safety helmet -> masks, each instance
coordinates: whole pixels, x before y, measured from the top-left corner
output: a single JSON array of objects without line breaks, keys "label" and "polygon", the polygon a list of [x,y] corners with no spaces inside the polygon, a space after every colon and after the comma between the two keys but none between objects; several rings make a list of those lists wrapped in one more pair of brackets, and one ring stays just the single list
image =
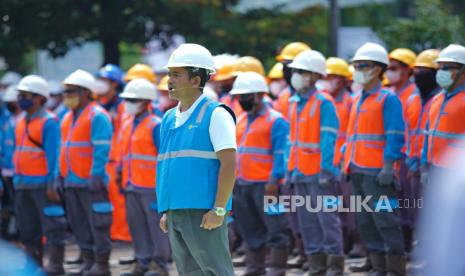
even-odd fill
[{"label": "safety helmet", "polygon": [[3,99],[2,97],[3,102],[16,102],[17,100],[18,94],[17,85],[12,85],[8,86],[3,95]]},{"label": "safety helmet", "polygon": [[212,78],[213,81],[222,81],[230,79],[234,77],[233,73],[235,69],[234,68],[234,63],[230,63],[224,65],[216,71],[215,75]]},{"label": "safety helmet", "polygon": [[64,88],[63,84],[55,80],[50,80],[48,81],[49,87],[49,93],[51,96],[58,95],[62,94],[64,89]]},{"label": "safety helmet", "polygon": [[297,55],[293,62],[288,65],[288,67],[317,73],[323,75],[321,76],[326,76],[326,61],[324,56],[320,52],[313,50],[306,50]]},{"label": "safety helmet", "polygon": [[343,59],[335,57],[331,57],[327,59],[326,64],[326,73],[329,75],[336,75],[341,76],[346,78],[350,78],[351,74],[351,73],[349,69],[349,64]]},{"label": "safety helmet", "polygon": [[155,84],[156,80],[156,76],[154,72],[150,66],[145,64],[139,63],[137,63],[130,68],[124,78],[124,82],[128,82],[134,79],[143,78],[148,80]]},{"label": "safety helmet", "polygon": [[234,82],[232,90],[230,92],[231,95],[235,95],[255,93],[262,92],[268,92],[268,87],[265,78],[261,75],[255,72],[244,72],[239,74]]},{"label": "safety helmet", "polygon": [[438,65],[436,61],[439,55],[440,51],[437,49],[427,49],[420,53],[417,57],[414,66],[417,67],[424,67],[433,69],[437,69]]},{"label": "safety helmet", "polygon": [[276,58],[277,61],[289,60],[291,61],[300,53],[306,50],[310,50],[311,48],[306,44],[302,42],[293,42],[288,44],[282,49],[280,53]]},{"label": "safety helmet", "polygon": [[389,53],[389,58],[392,59],[399,61],[407,65],[412,68],[414,65],[416,57],[416,55],[412,50],[405,48],[397,48]]},{"label": "safety helmet", "polygon": [[270,70],[267,77],[269,78],[267,79],[280,79],[284,77],[283,74],[283,64],[279,62],[275,64]]},{"label": "safety helmet", "polygon": [[93,75],[86,71],[79,69],[69,75],[63,82],[63,84],[68,85],[73,85],[82,87],[87,89],[91,91],[95,91],[95,85],[96,81]]},{"label": "safety helmet", "polygon": [[169,79],[169,75],[165,75],[160,81],[157,86],[157,88],[160,92],[160,90],[164,91],[168,91],[169,90],[168,83]]},{"label": "safety helmet", "polygon": [[122,75],[123,77],[123,72],[119,66],[112,64],[107,64],[101,68],[98,72],[96,76],[100,78],[105,78],[118,83],[119,85],[123,84]]},{"label": "safety helmet", "polygon": [[352,60],[353,61],[371,61],[378,62],[383,64],[388,65],[389,61],[388,58],[388,54],[385,48],[378,44],[370,42],[366,43],[357,50]]},{"label": "safety helmet", "polygon": [[186,43],[180,45],[171,55],[167,65],[166,66],[167,68],[184,67],[192,67],[206,69],[211,74],[215,73],[214,61],[212,56],[209,50],[198,44]]},{"label": "safety helmet", "polygon": [[245,56],[236,60],[236,61],[233,66],[233,71],[231,75],[236,76],[243,72],[255,72],[263,76],[265,75],[265,72],[264,67],[261,61],[254,57],[250,56]]},{"label": "safety helmet", "polygon": [[20,74],[17,73],[12,71],[9,71],[5,73],[0,80],[0,84],[3,85],[10,85],[19,83],[19,82],[21,79],[22,78]]},{"label": "safety helmet", "polygon": [[49,86],[46,80],[43,78],[37,75],[29,75],[24,77],[23,77],[18,84],[17,89],[19,91],[23,91],[32,93],[43,96],[43,97],[48,98],[49,96]]},{"label": "safety helmet", "polygon": [[439,54],[439,56],[436,62],[452,62],[461,64],[465,64],[465,47],[461,45],[455,44],[450,44],[450,45],[443,49]]},{"label": "safety helmet", "polygon": [[140,79],[135,79],[130,81],[125,87],[123,91],[120,95],[121,98],[134,99],[154,100],[157,99],[157,93],[155,85],[146,79],[142,78],[138,78]]}]

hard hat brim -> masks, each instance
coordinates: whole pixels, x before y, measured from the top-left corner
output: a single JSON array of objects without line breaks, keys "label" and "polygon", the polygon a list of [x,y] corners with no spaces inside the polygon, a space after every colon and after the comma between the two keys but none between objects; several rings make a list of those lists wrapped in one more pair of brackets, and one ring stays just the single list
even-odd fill
[{"label": "hard hat brim", "polygon": [[253,91],[245,89],[234,89],[230,91],[230,95],[241,95],[248,94],[265,93],[269,93],[266,91]]},{"label": "hard hat brim", "polygon": [[172,68],[178,68],[189,67],[200,68],[208,70],[210,74],[212,74],[216,73],[216,71],[214,67],[202,66],[197,65],[193,64],[183,63],[170,63],[164,66],[166,67],[163,67],[167,69]]},{"label": "hard hat brim", "polygon": [[155,94],[153,97],[142,97],[133,93],[124,92],[120,94],[119,97],[123,99],[132,99],[149,100],[155,100],[157,98]]},{"label": "hard hat brim", "polygon": [[455,59],[449,58],[439,58],[435,61],[438,62],[448,62],[460,64],[465,64],[464,62],[459,62]]},{"label": "hard hat brim", "polygon": [[370,58],[372,57],[365,56],[362,56],[354,58],[350,61],[352,62],[359,61],[369,61],[381,63],[385,65],[388,65],[388,61],[376,59]]}]

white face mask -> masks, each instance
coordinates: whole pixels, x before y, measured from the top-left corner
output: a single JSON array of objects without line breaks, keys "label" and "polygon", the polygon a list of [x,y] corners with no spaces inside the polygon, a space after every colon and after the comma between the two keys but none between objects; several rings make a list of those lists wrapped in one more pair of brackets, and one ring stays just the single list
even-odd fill
[{"label": "white face mask", "polygon": [[373,78],[372,73],[373,75],[373,69],[370,70],[365,72],[356,70],[353,75],[353,80],[354,82],[359,84],[364,85],[370,82]]},{"label": "white face mask", "polygon": [[386,76],[389,81],[389,82],[391,85],[395,84],[399,82],[401,78],[401,71],[397,70],[397,71],[388,70],[387,72],[386,70]]},{"label": "white face mask", "polygon": [[58,99],[54,97],[50,97],[47,101],[46,103],[46,107],[50,109],[52,109],[56,107],[58,103]]},{"label": "white face mask", "polygon": [[131,115],[135,116],[136,115],[140,112],[142,104],[142,102],[135,103],[126,101],[124,103],[125,112],[126,112]]},{"label": "white face mask", "polygon": [[269,86],[270,90],[270,92],[273,96],[278,97],[281,92],[282,92],[286,85],[286,84],[285,80],[281,80],[277,81],[272,81]]},{"label": "white face mask", "polygon": [[302,90],[307,87],[310,81],[308,77],[301,75],[303,74],[297,73],[293,73],[291,79],[291,84],[295,89],[299,91]]},{"label": "white face mask", "polygon": [[452,78],[452,74],[450,71],[442,70],[438,70],[436,76],[436,81],[442,88],[447,89],[452,85],[454,81]]},{"label": "white face mask", "polygon": [[105,81],[98,79],[95,83],[95,93],[98,95],[103,95],[107,94],[110,89],[110,85]]}]

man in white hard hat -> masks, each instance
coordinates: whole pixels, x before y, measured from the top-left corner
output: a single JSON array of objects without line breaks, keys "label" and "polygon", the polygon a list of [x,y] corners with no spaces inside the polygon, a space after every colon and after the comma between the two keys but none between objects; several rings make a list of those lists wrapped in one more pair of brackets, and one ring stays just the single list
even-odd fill
[{"label": "man in white hard hat", "polygon": [[63,265],[64,251],[64,232],[66,228],[65,214],[56,189],[53,184],[56,170],[60,137],[59,123],[56,117],[44,107],[49,95],[48,83],[42,77],[35,75],[30,75],[22,78],[17,87],[19,107],[27,113],[16,125],[14,160],[14,183],[16,195],[16,206],[18,226],[21,241],[25,246],[27,251],[38,263],[42,265],[42,237],[46,236],[49,262],[44,269],[47,273],[54,275],[64,273]]},{"label": "man in white hard hat", "polygon": [[65,86],[64,95],[64,105],[71,110],[63,118],[61,125],[62,137],[60,160],[60,176],[57,181],[63,183],[65,190],[65,201],[68,221],[82,253],[83,263],[79,271],[85,275],[110,275],[109,260],[111,250],[110,229],[112,221],[112,206],[108,198],[108,177],[105,171],[105,167],[107,163],[112,135],[112,126],[108,113],[92,99],[92,91],[95,86],[95,78],[89,73],[82,70],[76,70],[63,81]]},{"label": "man in white hard hat", "polygon": [[[317,198],[326,195],[336,196],[336,183],[335,178],[337,171],[333,161],[339,123],[333,98],[326,93],[317,89],[316,82],[326,77],[326,59],[320,52],[312,50],[305,50],[297,55],[293,61],[287,66],[293,70],[291,83],[296,92],[290,99],[289,111],[290,129],[290,153],[288,165],[288,182],[293,186],[296,196],[308,197],[312,198],[311,206],[316,207]],[[342,275],[344,266],[344,259],[342,247],[342,236],[340,220],[337,212],[325,212],[321,210],[314,212],[307,210],[305,206],[296,207],[300,230],[303,238],[305,252],[307,256],[310,275],[328,273],[334,275]]]},{"label": "man in white hard hat", "polygon": [[50,97],[48,101],[47,102],[47,106],[60,120],[61,121],[66,113],[69,111],[64,105],[63,102],[63,96],[64,86],[62,83],[55,81],[49,81],[50,91]]},{"label": "man in white hard hat", "polygon": [[[381,88],[381,78],[389,63],[387,51],[380,45],[373,43],[367,43],[358,49],[352,61],[355,69],[353,77],[355,83],[360,83],[363,87],[362,93],[356,97],[350,113],[347,131],[347,141],[345,146],[344,163],[344,173],[350,176],[354,195],[363,197],[372,196],[368,204],[374,208],[381,197],[386,197],[393,201],[397,200],[394,178],[394,162],[399,161],[402,156],[401,150],[404,144],[404,122],[402,114],[402,105],[398,97],[393,92]],[[379,273],[392,273],[396,275],[405,275],[406,260],[404,254],[404,243],[398,211],[392,205],[393,212],[387,211],[369,212],[363,208],[355,214],[358,229],[369,252],[369,257],[373,270]]]},{"label": "man in white hard hat", "polygon": [[229,95],[236,96],[244,112],[239,116],[237,126],[238,157],[238,165],[234,201],[235,222],[240,233],[247,245],[245,275],[261,275],[265,273],[265,261],[267,249],[270,249],[267,275],[285,275],[289,243],[287,219],[284,213],[271,210],[264,212],[264,195],[277,197],[279,195],[280,183],[285,177],[285,164],[284,157],[289,129],[289,124],[280,113],[274,110],[264,102],[264,97],[268,91],[268,87],[265,78],[256,72],[246,72],[238,75]]},{"label": "man in white hard hat", "polygon": [[175,263],[180,274],[203,275],[207,274],[222,275],[234,275],[232,263],[228,248],[226,217],[231,207],[231,196],[235,180],[236,160],[236,142],[234,113],[227,107],[219,103],[207,99],[201,92],[214,69],[214,63],[210,52],[199,44],[182,44],[172,54],[167,65],[169,72],[169,89],[170,97],[179,101],[178,106],[166,112],[162,122],[157,171],[157,187],[158,211],[163,214],[160,224],[161,228],[168,233]]},{"label": "man in white hard hat", "polygon": [[465,47],[461,45],[451,44],[440,52],[437,61],[439,67],[436,76],[436,80],[438,84],[442,89],[440,93],[433,98],[429,111],[428,118],[428,122],[425,129],[425,139],[422,154],[422,181],[423,186],[427,184],[428,173],[431,167],[446,170],[451,168],[450,161],[446,158],[447,154],[458,152],[465,154],[465,150],[463,146],[459,146],[459,141],[465,140],[465,125],[463,121],[465,114],[465,103],[464,99],[465,91]]},{"label": "man in white hard hat", "polygon": [[131,234],[134,247],[136,261],[131,268],[129,272],[122,275],[144,275],[147,271],[162,276],[168,276],[167,266],[170,256],[168,236],[159,228],[160,216],[157,211],[157,203],[155,191],[156,183],[156,162],[160,139],[160,131],[161,119],[157,116],[150,113],[150,105],[157,97],[157,92],[154,84],[145,79],[134,79],[128,83],[120,97],[124,100],[125,112],[131,116],[124,121],[118,142],[121,148],[122,160],[121,168],[117,170],[122,172],[122,180],[121,187],[125,192],[127,216],[127,220]]},{"label": "man in white hard hat", "polygon": [[0,92],[4,92],[8,86],[12,85],[16,85],[21,79],[22,78],[21,75],[13,71],[7,71],[0,79]]}]

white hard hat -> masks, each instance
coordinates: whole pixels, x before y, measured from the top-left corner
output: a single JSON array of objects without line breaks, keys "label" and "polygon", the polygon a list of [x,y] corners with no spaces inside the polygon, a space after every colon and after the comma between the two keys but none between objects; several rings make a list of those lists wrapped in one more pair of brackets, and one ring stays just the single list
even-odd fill
[{"label": "white hard hat", "polygon": [[167,68],[184,67],[193,67],[207,69],[211,73],[215,72],[214,60],[209,50],[204,47],[200,45],[196,44],[185,43],[180,45],[171,55],[167,65],[166,66]]},{"label": "white hard hat", "polygon": [[366,43],[357,50],[352,60],[353,61],[373,61],[381,63],[387,65],[389,64],[388,54],[385,48],[378,44],[370,42]]},{"label": "white hard hat", "polygon": [[50,90],[50,95],[59,95],[63,93],[64,88],[63,84],[55,80],[50,80],[48,81]]},{"label": "white hard hat", "polygon": [[450,45],[443,49],[439,54],[438,58],[435,62],[452,62],[456,63],[465,64],[465,47],[461,45],[455,44],[450,44]]},{"label": "white hard hat", "polygon": [[5,73],[0,80],[0,84],[3,85],[7,85],[18,84],[22,77],[21,75],[17,73],[12,71],[9,71]]},{"label": "white hard hat", "polygon": [[265,78],[261,75],[255,72],[244,72],[239,74],[233,84],[233,88],[230,92],[231,95],[235,95],[255,93],[262,92],[268,92],[268,87]]},{"label": "white hard hat", "polygon": [[123,91],[120,95],[121,98],[136,99],[154,100],[157,99],[157,91],[155,85],[149,81],[145,79],[139,78],[140,79],[135,79],[130,81],[125,87]]},{"label": "white hard hat", "polygon": [[19,91],[23,91],[32,93],[40,95],[46,98],[50,97],[49,96],[49,86],[46,80],[43,78],[39,76],[35,75],[30,75],[23,77],[18,84],[17,89]]},{"label": "white hard hat", "polygon": [[216,92],[209,86],[205,86],[203,90],[203,95],[204,95],[211,100],[216,101],[218,101],[218,96]]},{"label": "white hard hat", "polygon": [[85,88],[86,88],[91,91],[94,91],[95,87],[95,81],[96,81],[93,75],[86,71],[79,69],[68,75],[68,76],[63,82],[63,84],[68,85],[72,85],[79,86]]},{"label": "white hard hat", "polygon": [[17,85],[9,85],[3,95],[3,102],[16,102],[18,94]]},{"label": "white hard hat", "polygon": [[320,52],[313,50],[305,50],[297,55],[293,61],[287,67],[318,73],[326,77],[326,60],[324,56]]}]

